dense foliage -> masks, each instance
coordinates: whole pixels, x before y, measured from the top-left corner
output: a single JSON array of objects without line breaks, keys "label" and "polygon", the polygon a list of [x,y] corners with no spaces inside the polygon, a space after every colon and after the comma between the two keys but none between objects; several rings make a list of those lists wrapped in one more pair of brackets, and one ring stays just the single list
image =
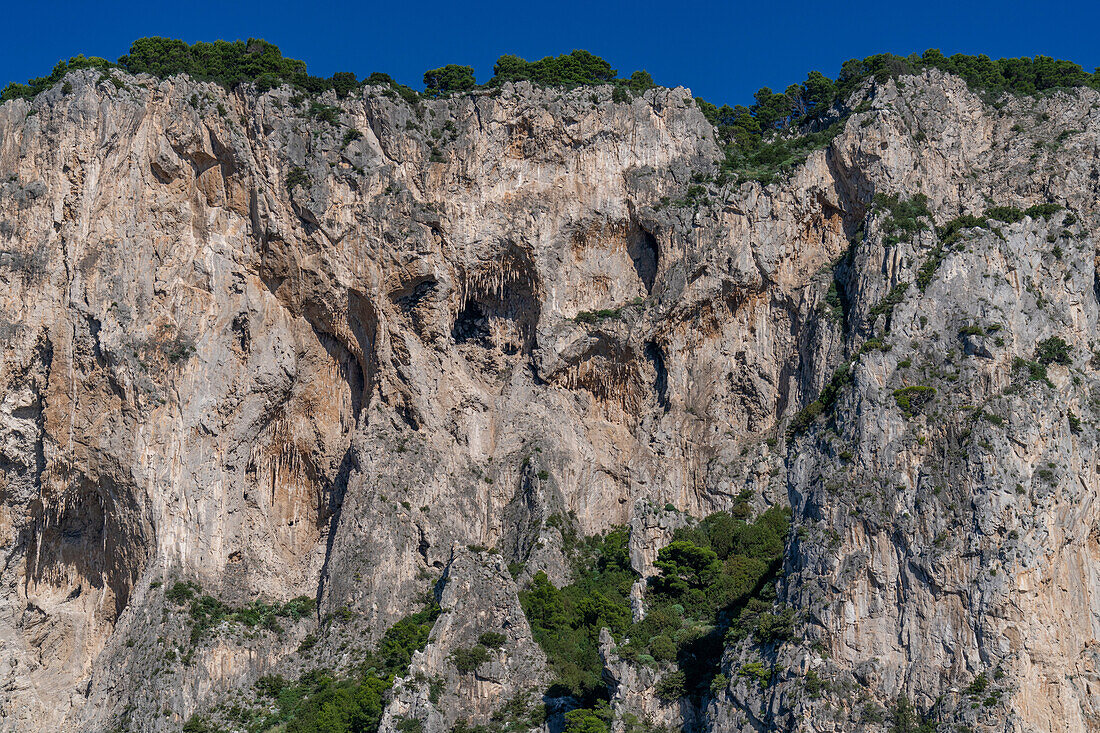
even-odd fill
[{"label": "dense foliage", "polygon": [[314,95],[332,88],[340,97],[361,86],[353,73],[338,72],[328,79],[308,75],[305,62],[283,57],[278,47],[263,40],[201,42],[190,45],[180,40],[156,37],[137,39],[131,46],[129,54],[121,56],[115,63],[99,58],[74,57],[67,62],[59,62],[49,76],[30,80],[27,84],[9,84],[0,96],[0,101],[16,98],[31,98],[54,85],[69,71],[84,68],[97,68],[104,71],[116,67],[133,74],[147,73],[162,79],[185,73],[198,80],[214,82],[229,88],[243,82],[254,82],[261,91],[286,83]]},{"label": "dense foliage", "polygon": [[426,646],[431,629],[440,612],[438,605],[432,604],[415,614],[405,617],[387,630],[373,653],[368,653],[348,674],[336,674],[327,670],[313,670],[302,675],[297,682],[291,683],[278,676],[265,676],[256,684],[258,692],[274,699],[278,712],[258,722],[256,730],[268,730],[280,725],[288,733],[371,733],[377,730],[381,719],[384,700],[396,676],[405,673],[415,651],[421,650]]},{"label": "dense foliage", "polygon": [[616,529],[601,538],[591,538],[580,547],[575,582],[560,589],[556,588],[542,571],[536,574],[529,589],[521,593],[521,601],[536,640],[547,654],[556,679],[553,694],[571,694],[581,700],[593,700],[600,696],[603,687],[601,679],[602,665],[598,650],[599,630],[605,626],[620,637],[631,625],[630,588],[638,576],[631,568],[627,546],[628,536],[626,529]]},{"label": "dense foliage", "polygon": [[[374,72],[362,82],[351,72],[337,72],[328,79],[309,75],[304,61],[283,57],[278,47],[263,40],[199,42],[192,45],[177,39],[149,37],[136,40],[126,54],[113,63],[103,58],[77,56],[57,64],[50,75],[33,79],[26,84],[11,83],[3,90],[0,101],[18,98],[31,98],[55,85],[70,71],[87,68],[106,70],[115,68],[134,74],[147,73],[162,79],[185,73],[195,79],[217,83],[228,88],[247,82],[253,83],[262,92],[286,83],[308,94],[318,94],[331,89],[342,99],[364,85],[384,85],[411,104],[418,102],[420,95],[414,90],[398,83],[386,73]],[[607,61],[584,50],[575,50],[570,53],[529,62],[515,55],[502,55],[494,67],[494,78],[479,88],[472,67],[452,63],[424,73],[425,96],[436,98],[449,94],[499,86],[505,82],[526,80],[539,85],[571,87],[615,83],[617,91],[639,93],[656,85],[646,71],[637,71],[628,79],[618,79]]]},{"label": "dense foliage", "polygon": [[[725,172],[766,181],[777,171],[793,166],[812,149],[826,143],[839,128],[815,131],[812,136],[775,136],[775,131],[808,127],[869,77],[882,80],[934,67],[958,75],[977,89],[1030,94],[1050,89],[1089,85],[1100,89],[1100,70],[1090,74],[1072,62],[1043,56],[993,60],[988,57],[957,54],[948,57],[933,48],[920,55],[880,54],[844,62],[835,81],[818,71],[811,71],[804,82],[788,86],[782,93],[763,86],[754,96],[754,104],[718,107],[701,99],[697,100],[706,117],[715,125],[728,148]],[[341,99],[365,84],[388,86],[408,102],[415,103],[419,94],[378,71],[362,82],[351,72],[337,72],[328,79],[309,75],[304,61],[283,57],[278,47],[260,39],[188,43],[177,39],[150,37],[136,40],[126,54],[113,63],[103,58],[78,56],[58,63],[49,75],[29,80],[26,84],[10,83],[0,94],[0,101],[32,97],[56,84],[70,71],[92,67],[105,72],[113,66],[134,74],[147,73],[162,78],[185,73],[196,79],[214,82],[230,88],[242,82],[253,82],[262,92],[285,83],[312,95],[332,89]],[[515,55],[502,55],[495,64],[493,77],[482,88],[493,88],[509,81],[525,81],[544,86],[570,87],[613,84],[615,101],[623,101],[655,85],[647,71],[635,71],[628,79],[620,79],[608,61],[582,49],[529,62]],[[472,67],[449,64],[424,73],[425,94],[431,98],[478,88]]]},{"label": "dense foliage", "polygon": [[[757,91],[752,105],[718,106],[701,99],[696,100],[704,114],[715,127],[726,148],[726,160],[721,169],[725,175],[768,183],[779,173],[801,162],[812,149],[825,145],[841,129],[838,123],[821,130],[831,111],[868,78],[880,81],[933,68],[961,76],[972,88],[991,93],[1031,94],[1057,88],[1088,86],[1100,89],[1100,70],[1088,75],[1078,64],[1043,56],[993,60],[986,56],[957,54],[947,57],[934,48],[921,55],[902,57],[891,54],[880,54],[844,62],[835,81],[818,71],[811,71],[803,83],[790,85],[781,93],[764,87]],[[842,119],[847,110],[838,109]]]},{"label": "dense foliage", "polygon": [[574,50],[569,54],[565,54],[555,57],[546,57],[537,61],[529,62],[517,56],[511,55],[501,56],[494,66],[494,75],[487,85],[496,86],[511,81],[526,81],[545,86],[576,86],[600,84],[610,82],[616,78],[617,71],[611,68],[607,61],[584,50]]},{"label": "dense foliage", "polygon": [[194,581],[178,581],[165,593],[166,601],[175,605],[188,607],[191,630],[190,643],[196,645],[204,633],[224,623],[241,625],[250,628],[260,627],[280,634],[283,630],[278,619],[296,621],[314,614],[316,607],[315,599],[301,595],[284,603],[267,604],[257,599],[242,607],[235,607],[209,594],[204,594],[200,585]]},{"label": "dense foliage", "polygon": [[49,75],[29,80],[27,84],[9,83],[0,94],[0,102],[18,98],[31,99],[39,93],[53,87],[69,72],[89,68],[105,71],[113,66],[111,62],[99,57],[86,57],[80,54],[66,61],[62,60],[57,63]]},{"label": "dense foliage", "polygon": [[450,64],[443,67],[425,72],[423,79],[425,86],[425,92],[428,96],[437,97],[448,93],[470,91],[476,86],[473,67]]},{"label": "dense foliage", "polygon": [[557,679],[550,695],[573,695],[587,712],[577,712],[569,730],[586,726],[599,729],[598,701],[606,696],[598,647],[599,629],[607,627],[619,644],[619,656],[640,664],[674,663],[679,667],[664,674],[661,694],[670,698],[707,695],[717,673],[726,638],[739,639],[751,635],[763,645],[791,637],[793,617],[790,611],[774,612],[774,580],[782,562],[790,512],[775,506],[750,523],[723,511],[709,516],[695,526],[677,531],[669,545],[660,550],[656,564],[660,576],[653,579],[646,596],[647,615],[640,623],[631,621],[630,587],[638,577],[630,567],[626,529],[618,529],[583,543],[575,571],[575,581],[559,590],[540,572],[520,598],[536,639],[546,653]]}]

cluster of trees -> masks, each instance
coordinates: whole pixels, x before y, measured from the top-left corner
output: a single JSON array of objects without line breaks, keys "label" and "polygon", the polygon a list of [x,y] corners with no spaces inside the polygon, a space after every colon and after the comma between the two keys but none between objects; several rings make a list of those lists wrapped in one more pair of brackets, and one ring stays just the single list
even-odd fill
[{"label": "cluster of trees", "polygon": [[[69,71],[86,68],[94,68],[105,72],[112,67],[134,74],[147,73],[160,78],[166,78],[179,74],[187,74],[195,79],[217,83],[228,88],[244,82],[253,82],[262,92],[286,83],[308,94],[318,94],[332,88],[341,99],[364,84],[352,72],[338,72],[327,78],[309,76],[305,62],[284,57],[277,46],[262,40],[200,42],[190,45],[181,40],[157,37],[149,37],[135,40],[128,53],[113,63],[102,58],[77,56],[57,64],[50,75],[33,79],[26,84],[10,83],[0,94],[0,101],[18,98],[32,98],[57,83]],[[397,86],[389,76],[374,74],[367,81],[371,83],[388,83]]]},{"label": "cluster of trees", "polygon": [[62,60],[57,63],[49,75],[31,79],[25,84],[11,82],[0,93],[0,103],[19,98],[31,99],[39,93],[53,87],[69,72],[89,68],[105,71],[115,65],[105,59],[98,57],[86,57],[78,54],[67,61]]},{"label": "cluster of trees", "polygon": [[[11,83],[0,94],[0,101],[18,98],[31,98],[55,85],[71,70],[95,68],[105,72],[113,67],[135,74],[147,73],[163,79],[182,73],[199,80],[214,82],[229,88],[244,82],[254,83],[261,92],[286,83],[308,94],[319,94],[332,88],[340,99],[365,85],[389,85],[411,104],[419,98],[418,92],[397,82],[387,74],[376,72],[361,81],[352,72],[338,72],[327,78],[309,75],[304,61],[284,57],[278,47],[263,40],[199,42],[192,45],[177,39],[150,37],[136,40],[127,54],[112,63],[105,58],[77,56],[57,64],[50,75],[33,79],[26,84]],[[629,79],[616,79],[617,73],[606,60],[581,49],[570,53],[529,62],[515,55],[502,55],[494,67],[494,76],[484,85],[477,85],[472,66],[450,64],[424,73],[425,96],[434,98],[448,94],[498,86],[505,82],[526,80],[539,85],[571,87],[612,83],[637,93],[654,86],[652,78],[644,71],[635,72]]]},{"label": "cluster of trees", "polygon": [[[933,67],[959,75],[975,88],[1029,94],[1054,88],[1090,85],[1100,89],[1100,69],[1090,75],[1077,64],[1044,56],[993,60],[984,55],[945,55],[933,48],[920,55],[901,56],[881,54],[845,61],[835,81],[815,70],[800,84],[793,84],[781,93],[764,86],[754,96],[754,104],[719,107],[700,99],[700,107],[725,138],[745,151],[761,144],[773,131],[808,123],[870,76],[881,80]],[[404,98],[416,100],[417,92],[394,81],[389,75],[378,72],[361,81],[352,72],[338,72],[327,78],[310,76],[303,61],[283,57],[278,47],[263,40],[201,42],[190,45],[178,39],[152,37],[135,40],[129,52],[113,63],[103,58],[78,56],[58,63],[49,75],[32,79],[25,84],[11,83],[0,94],[0,101],[32,97],[54,85],[69,71],[86,68],[105,70],[116,67],[132,73],[147,73],[163,78],[182,73],[229,87],[244,82],[254,82],[262,91],[285,83],[313,95],[332,88],[341,98],[365,84],[391,84]],[[498,86],[509,81],[529,81],[537,85],[569,87],[612,84],[621,95],[627,90],[637,93],[656,85],[648,73],[639,70],[622,80],[606,60],[581,49],[531,62],[514,55],[502,55],[494,66],[494,75],[485,85],[478,86],[471,66],[451,64],[424,73],[425,94],[430,97]]]},{"label": "cluster of trees", "polygon": [[660,550],[656,565],[661,574],[652,580],[646,596],[647,616],[634,624],[630,604],[630,589],[638,576],[630,567],[627,530],[617,529],[600,538],[590,538],[583,546],[573,583],[558,589],[540,572],[520,597],[535,638],[546,653],[557,679],[550,695],[572,695],[582,706],[571,718],[603,731],[593,721],[599,719],[600,701],[606,697],[598,648],[599,629],[606,627],[619,642],[619,655],[640,663],[675,662],[680,669],[669,673],[668,696],[705,695],[719,670],[725,637],[754,634],[762,644],[790,637],[794,614],[773,612],[774,580],[781,565],[789,521],[789,511],[775,506],[750,523],[727,512],[714,513],[693,527],[677,530],[670,544]]},{"label": "cluster of trees", "polygon": [[502,55],[494,65],[494,76],[479,88],[472,67],[452,64],[426,72],[424,76],[425,94],[432,97],[475,89],[497,87],[507,82],[527,81],[540,86],[569,88],[610,84],[619,89],[640,93],[657,85],[645,70],[636,71],[627,79],[617,79],[617,71],[604,59],[584,50],[575,50],[570,53],[530,62],[516,55]]},{"label": "cluster of trees", "polygon": [[405,617],[387,630],[374,652],[366,655],[351,674],[341,675],[322,669],[306,672],[294,683],[276,675],[263,676],[256,684],[257,692],[274,700],[277,712],[264,718],[257,729],[268,730],[278,726],[289,733],[355,733],[376,731],[380,724],[385,700],[396,676],[405,674],[414,652],[425,648],[432,627],[440,612],[438,605],[431,604],[418,613]]},{"label": "cluster of trees", "polygon": [[527,81],[544,86],[579,86],[609,83],[616,79],[617,71],[611,68],[609,62],[584,50],[575,50],[570,53],[529,62],[515,55],[504,55],[499,58],[494,66],[494,75],[488,84],[494,86],[510,81]]},{"label": "cluster of trees", "polygon": [[757,91],[752,106],[716,106],[701,99],[697,100],[705,115],[719,130],[724,139],[743,150],[750,150],[760,145],[776,130],[802,126],[820,116],[838,99],[844,99],[865,79],[874,78],[880,81],[933,68],[958,75],[975,89],[1022,94],[1031,94],[1050,89],[1089,85],[1100,90],[1100,68],[1090,75],[1074,62],[1047,57],[991,59],[987,56],[958,54],[946,56],[935,48],[922,53],[903,57],[892,54],[879,54],[844,62],[835,81],[818,71],[810,72],[803,83],[790,85],[780,94],[765,86]]},{"label": "cluster of trees", "polygon": [[574,582],[560,589],[554,586],[543,572],[536,574],[530,587],[519,596],[536,640],[546,653],[556,677],[551,695],[571,695],[588,705],[603,696],[602,665],[598,649],[600,628],[607,627],[619,637],[631,626],[630,589],[638,576],[631,568],[627,546],[628,531],[620,527],[601,538],[590,538],[581,548]]}]

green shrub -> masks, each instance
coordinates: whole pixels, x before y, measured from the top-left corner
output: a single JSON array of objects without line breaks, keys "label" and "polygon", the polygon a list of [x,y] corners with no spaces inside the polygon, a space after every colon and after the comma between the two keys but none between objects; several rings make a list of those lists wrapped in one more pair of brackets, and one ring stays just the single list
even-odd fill
[{"label": "green shrub", "polygon": [[186,582],[182,581],[177,581],[165,594],[165,599],[178,605],[183,605],[190,601],[201,588],[198,583],[191,581]]},{"label": "green shrub", "polygon": [[1026,214],[1018,208],[1009,206],[997,206],[989,209],[985,212],[985,217],[1008,223],[1015,223],[1022,220]]},{"label": "green shrub", "polygon": [[1068,343],[1059,337],[1055,336],[1039,342],[1036,347],[1035,354],[1035,360],[1044,366],[1053,363],[1068,365],[1071,363],[1071,348]]},{"label": "green shrub", "polygon": [[792,419],[787,428],[788,438],[793,437],[807,430],[816,420],[819,416],[832,409],[844,386],[852,380],[852,367],[855,362],[848,362],[837,369],[833,374],[829,382],[822,390],[818,398],[799,411]]},{"label": "green shrub", "polygon": [[771,675],[771,671],[764,663],[756,661],[743,664],[738,671],[739,675],[755,681],[762,687],[767,687],[770,681]]},{"label": "green shrub", "polygon": [[673,701],[685,695],[685,676],[684,672],[678,670],[667,672],[663,675],[657,684],[655,690],[658,697],[663,700],[668,701]]},{"label": "green shrub", "polygon": [[362,134],[358,129],[350,128],[344,134],[342,143],[343,147],[347,147],[352,142],[363,138]]},{"label": "green shrub", "polygon": [[303,639],[298,648],[298,653],[305,653],[311,650],[317,643],[318,639],[315,633],[308,633]]},{"label": "green shrub", "polygon": [[980,696],[988,687],[990,683],[984,672],[980,672],[966,689],[966,693],[973,696]]},{"label": "green shrub", "polygon": [[648,72],[644,70],[634,71],[626,84],[636,95],[657,86]]},{"label": "green shrub", "polygon": [[889,321],[896,306],[902,302],[909,287],[909,283],[898,283],[892,287],[883,300],[870,309],[869,314],[873,319],[881,315],[885,315],[887,321]]},{"label": "green shrub", "polygon": [[1082,421],[1076,414],[1071,411],[1069,411],[1067,415],[1071,433],[1077,434],[1081,432]]},{"label": "green shrub", "polygon": [[595,709],[581,708],[572,710],[564,714],[565,722],[564,733],[609,733],[609,724],[612,718],[612,714],[606,703],[602,701]]},{"label": "green shrub", "polygon": [[450,656],[451,661],[459,672],[464,674],[468,674],[476,671],[479,666],[488,660],[489,656],[488,651],[484,646],[477,645],[467,648],[460,647],[453,650]]},{"label": "green shrub", "polygon": [[[607,61],[584,50],[574,50],[570,54],[544,58],[534,62],[529,62],[517,56],[511,55],[501,56],[494,66],[494,75],[486,86],[498,86],[506,82],[527,81],[544,86],[561,86],[572,87],[607,83],[613,80],[617,73]],[[629,82],[640,87],[648,81],[652,85],[652,79],[643,71],[644,77],[639,77],[637,71]]]},{"label": "green shrub", "polygon": [[488,631],[479,635],[478,640],[478,644],[487,648],[494,649],[499,649],[505,645],[507,638],[503,633],[492,631]]},{"label": "green shrub", "polygon": [[197,714],[190,716],[182,728],[183,733],[218,733],[218,729],[207,717]]},{"label": "green shrub", "polygon": [[685,541],[674,541],[658,551],[658,557],[654,564],[661,574],[653,581],[654,589],[676,599],[691,589],[702,589],[712,584],[722,567],[714,550]]},{"label": "green shrub", "polygon": [[678,647],[672,639],[666,635],[662,634],[651,639],[649,645],[650,654],[655,661],[660,662],[664,662],[675,661]]},{"label": "green shrub", "polygon": [[1052,203],[1043,203],[1034,205],[1025,210],[1024,214],[1034,219],[1041,218],[1048,221],[1052,218],[1054,214],[1062,210],[1063,206]]},{"label": "green shrub", "polygon": [[933,387],[921,385],[913,385],[896,390],[892,393],[897,405],[909,417],[915,416],[920,409],[934,398],[936,391]]},{"label": "green shrub", "polygon": [[1048,377],[1046,365],[1036,361],[1031,361],[1016,357],[1013,361],[1013,369],[1026,369],[1028,373],[1028,381],[1040,381],[1044,382],[1049,386],[1053,386]]},{"label": "green shrub", "polygon": [[[40,77],[29,80],[27,84],[9,83],[0,94],[0,103],[19,98],[32,99],[43,91],[51,88],[70,72],[81,69],[97,69],[104,71],[114,65],[103,58],[77,55],[66,61],[59,61],[48,76]],[[67,81],[69,92],[73,87]]]},{"label": "green shrub", "polygon": [[312,119],[335,126],[339,124],[339,115],[341,111],[339,107],[330,106],[315,101],[311,101],[306,113]]},{"label": "green shrub", "polygon": [[286,188],[288,192],[292,192],[297,186],[307,187],[311,185],[311,179],[303,167],[293,167],[288,173],[286,181]]},{"label": "green shrub", "polygon": [[804,688],[811,698],[815,698],[820,697],[823,688],[825,684],[815,670],[811,669],[806,672],[803,683]]},{"label": "green shrub", "polygon": [[397,720],[395,727],[399,733],[422,733],[423,729],[423,723],[418,719],[412,717],[402,716]]},{"label": "green shrub", "polygon": [[418,612],[400,620],[386,631],[374,652],[367,652],[348,675],[337,675],[328,670],[318,669],[303,673],[296,682],[291,683],[278,676],[265,676],[256,683],[257,692],[274,700],[276,712],[264,719],[263,730],[284,730],[288,733],[316,733],[320,731],[376,731],[380,723],[385,701],[395,676],[406,672],[414,652],[424,648],[432,627],[440,612],[438,605],[430,604]]},{"label": "green shrub", "polygon": [[613,309],[601,309],[593,311],[581,311],[573,319],[575,322],[593,324],[603,320],[620,318],[622,313],[623,307]]},{"label": "green shrub", "polygon": [[449,64],[442,67],[424,72],[425,95],[433,98],[452,93],[472,90],[476,85],[473,67],[454,64]]},{"label": "green shrub", "polygon": [[886,244],[894,244],[904,241],[911,241],[913,235],[919,231],[930,228],[926,219],[931,220],[931,213],[928,207],[927,197],[922,193],[918,193],[905,200],[900,199],[899,195],[877,194],[874,198],[874,204],[879,208],[889,210],[889,216],[883,224],[883,228],[887,235]]},{"label": "green shrub", "polygon": [[754,636],[759,643],[766,644],[790,641],[794,636],[794,610],[788,607],[777,613],[766,612],[757,617]]}]

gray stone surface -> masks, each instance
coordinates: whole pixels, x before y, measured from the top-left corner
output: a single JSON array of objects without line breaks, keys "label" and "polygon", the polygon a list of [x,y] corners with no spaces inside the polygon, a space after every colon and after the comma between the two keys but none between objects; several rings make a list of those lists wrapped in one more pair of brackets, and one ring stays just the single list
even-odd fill
[{"label": "gray stone surface", "polygon": [[[88,70],[33,100],[0,105],[0,555],[0,730],[166,730],[245,691],[261,674],[347,664],[439,581],[445,612],[386,712],[386,731],[403,715],[423,713],[430,733],[464,716],[483,721],[505,697],[545,685],[548,673],[520,610],[509,563],[521,585],[540,569],[567,583],[569,539],[624,524],[646,529],[631,545],[632,561],[647,568],[671,525],[634,508],[667,505],[694,517],[731,506],[746,488],[754,508],[790,503],[794,526],[779,600],[797,609],[801,642],[760,649],[746,642],[725,649],[726,686],[700,710],[680,710],[681,721],[698,730],[882,730],[875,713],[904,693],[922,710],[984,731],[1088,730],[1097,724],[1096,470],[1096,247],[1100,95],[1092,89],[986,102],[959,80],[934,72],[860,90],[872,100],[832,143],[773,185],[708,183],[697,205],[678,206],[692,182],[713,172],[722,154],[687,89],[655,89],[627,104],[611,102],[611,89],[543,90],[524,84],[413,107],[378,86],[341,101],[339,126],[310,119],[285,88],[260,95],[190,81],[121,76],[121,89]],[[1074,213],[967,232],[921,291],[915,279],[938,240],[930,229],[903,243],[888,239],[873,194],[927,195],[936,224],[992,206],[1056,202]],[[226,603],[317,597],[318,614],[273,633],[226,628],[203,638],[191,665],[166,662],[166,646],[185,650],[186,614],[163,597],[176,580],[194,580]],[[815,397],[838,365],[860,355],[836,408],[788,445],[787,420]],[[507,627],[508,651],[464,679],[445,660],[489,624]],[[652,671],[609,660],[618,695],[675,724],[651,694]],[[1048,368],[1049,386],[1012,364],[1054,334],[1072,345],[1072,363]],[[935,400],[909,418],[892,393],[914,383],[936,387]],[[837,271],[847,306],[839,320],[824,303],[836,260],[850,252]],[[410,680],[416,673],[447,678],[440,705]],[[767,689],[738,672],[753,660],[777,669]],[[982,672],[1000,696],[973,700],[964,690]],[[888,317],[876,307],[897,283],[911,284]],[[805,690],[808,669],[830,683],[815,695]],[[308,632],[321,634],[308,656],[296,651]],[[889,350],[859,351],[870,337],[882,337]],[[577,315],[621,308],[616,318],[577,319]]]}]

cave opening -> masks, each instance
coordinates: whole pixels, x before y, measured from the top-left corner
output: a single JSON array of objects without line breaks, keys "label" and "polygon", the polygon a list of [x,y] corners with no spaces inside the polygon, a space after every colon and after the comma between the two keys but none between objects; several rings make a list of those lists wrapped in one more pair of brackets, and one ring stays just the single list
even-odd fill
[{"label": "cave opening", "polygon": [[653,387],[658,405],[667,412],[670,408],[668,396],[668,374],[665,362],[663,350],[655,342],[651,341],[645,344],[644,355],[654,369],[655,375]]},{"label": "cave opening", "polygon": [[489,328],[488,319],[481,305],[475,301],[469,301],[458,314],[452,329],[452,334],[456,344],[473,343],[487,347],[491,345],[491,334]]},{"label": "cave opening", "polygon": [[639,226],[634,233],[628,246],[628,253],[633,263],[636,272],[645,287],[647,293],[651,293],[656,279],[659,261],[659,253],[656,239],[650,232]]}]

